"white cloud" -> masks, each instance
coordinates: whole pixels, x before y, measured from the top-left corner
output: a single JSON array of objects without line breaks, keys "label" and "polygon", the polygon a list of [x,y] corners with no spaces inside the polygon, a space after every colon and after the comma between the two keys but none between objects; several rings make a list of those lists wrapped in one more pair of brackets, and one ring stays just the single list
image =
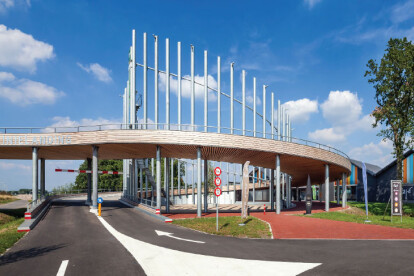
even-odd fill
[{"label": "white cloud", "polygon": [[365,162],[374,164],[380,166],[384,166],[390,163],[393,159],[392,153],[393,147],[392,142],[389,140],[384,141],[382,140],[378,143],[372,143],[366,144],[360,147],[353,148],[349,153],[350,158],[363,161]]},{"label": "white cloud", "polygon": [[32,72],[32,73],[36,71],[36,64],[40,61],[45,61],[54,57],[53,46],[43,42],[34,39],[32,35],[26,34],[17,29],[9,29],[4,25],[0,24],[0,66],[9,67],[20,70],[24,70]]},{"label": "white cloud", "polygon": [[[182,80],[181,84],[182,92],[182,98],[191,98],[191,82],[186,80]],[[195,99],[204,99],[204,86],[202,85],[195,84]],[[177,90],[178,83],[177,79],[170,76],[170,91],[177,95],[178,95],[178,88]],[[166,73],[160,73],[159,78],[159,88],[162,92],[166,90],[166,84],[165,86],[166,78]],[[215,89],[217,89],[217,82],[212,75],[208,75],[208,87]],[[209,89],[208,92],[208,101],[217,101],[217,93]],[[204,82],[204,76],[195,75],[195,82],[203,84]],[[192,78],[188,75],[185,75],[184,78]]]},{"label": "white cloud", "polygon": [[14,6],[14,1],[12,0],[0,0],[0,13],[3,13],[8,9]]},{"label": "white cloud", "polygon": [[99,80],[103,82],[108,83],[112,81],[112,79],[110,75],[110,70],[104,67],[97,63],[93,63],[88,65],[82,65],[82,64],[78,62],[77,65],[85,71],[92,74],[93,75]]},{"label": "white cloud", "polygon": [[340,132],[336,132],[333,128],[325,128],[327,129],[322,129],[311,132],[308,135],[310,139],[316,142],[323,143],[332,143],[341,142],[346,140],[346,136],[344,134]]},{"label": "white cloud", "polygon": [[317,4],[321,2],[323,0],[304,0],[304,3],[309,7],[307,8],[311,9]]},{"label": "white cloud", "polygon": [[398,4],[393,7],[391,11],[391,20],[395,23],[400,23],[405,21],[413,17],[414,17],[414,1],[410,0],[402,4]]},{"label": "white cloud", "polygon": [[[79,121],[73,120],[68,116],[63,117],[59,116],[56,116],[52,118],[53,123],[44,131],[48,132],[53,130],[50,128],[58,127],[56,128],[61,128],[60,131],[73,131],[74,130],[70,128],[74,128],[80,126],[98,126],[107,125],[106,128],[119,128],[120,124],[122,123],[121,120],[115,119],[107,119],[99,117],[100,118],[95,119],[87,118],[83,118]],[[83,131],[88,130],[88,128],[82,128]],[[89,130],[94,130],[97,128],[92,128]],[[65,128],[69,129],[65,130]]]},{"label": "white cloud", "polygon": [[[285,103],[282,105],[285,109],[287,113],[290,117],[291,121],[297,123],[303,123],[309,120],[311,114],[314,113],[318,113],[318,104],[317,100],[310,100],[306,98],[305,98],[294,101],[289,101]],[[277,119],[277,114],[275,114],[275,119]]]},{"label": "white cloud", "polygon": [[342,125],[357,121],[362,112],[361,102],[357,95],[348,91],[331,91],[327,100],[322,103],[321,106],[324,118],[326,119],[334,125]]},{"label": "white cloud", "polygon": [[47,85],[42,83],[25,79],[16,79],[14,75],[10,73],[4,72],[0,72],[0,97],[4,98],[15,104],[19,105],[24,106],[32,104],[54,104],[58,98],[65,95],[63,92],[59,91],[53,87]]},{"label": "white cloud", "polygon": [[5,170],[11,170],[16,169],[26,171],[26,172],[31,171],[31,167],[26,165],[10,162],[4,161],[0,161],[0,169]]},{"label": "white cloud", "polygon": [[[254,100],[253,96],[249,95],[247,96],[246,97],[246,101],[248,104],[253,105],[253,100]],[[256,97],[256,105],[261,105],[262,103],[261,99],[257,96]]]}]

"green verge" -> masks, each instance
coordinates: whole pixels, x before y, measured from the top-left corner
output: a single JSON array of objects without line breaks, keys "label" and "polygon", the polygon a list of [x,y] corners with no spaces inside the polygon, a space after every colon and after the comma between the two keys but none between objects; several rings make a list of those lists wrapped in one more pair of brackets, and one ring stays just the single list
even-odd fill
[{"label": "green verge", "polygon": [[9,248],[15,244],[20,238],[24,236],[25,232],[19,233],[17,231],[18,226],[24,221],[24,214],[26,210],[25,207],[21,209],[11,210],[0,210],[0,254],[2,254]]},{"label": "green verge", "polygon": [[[247,219],[243,220],[238,216],[230,216],[228,217],[219,217],[219,232],[216,231],[216,218],[214,217],[205,218],[183,219],[173,220],[173,224],[179,225],[188,228],[212,234],[225,236],[229,236],[241,238],[258,238],[267,239],[271,238],[271,233],[268,225],[264,222],[254,217],[250,216]],[[239,226],[240,223],[244,223],[244,226]]]},{"label": "green verge", "polygon": [[388,203],[368,203],[368,211],[369,215],[368,218],[371,222],[367,223],[365,222],[366,218],[365,211],[365,204],[360,202],[348,202],[348,206],[356,208],[356,212],[351,210],[346,210],[334,212],[322,213],[316,213],[306,217],[325,219],[340,221],[360,223],[396,227],[401,228],[405,228],[414,229],[414,204],[403,204],[403,211],[404,215],[401,223],[401,218],[398,216],[393,216],[391,223],[390,209],[389,205],[385,217],[384,216],[385,209]]},{"label": "green verge", "polygon": [[17,200],[19,199],[8,197],[0,197],[0,204],[4,204],[12,202]]}]

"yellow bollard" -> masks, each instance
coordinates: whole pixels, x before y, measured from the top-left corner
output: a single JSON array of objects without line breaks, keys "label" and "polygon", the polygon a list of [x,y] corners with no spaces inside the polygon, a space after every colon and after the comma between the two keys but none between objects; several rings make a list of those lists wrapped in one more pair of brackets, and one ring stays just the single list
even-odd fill
[{"label": "yellow bollard", "polygon": [[98,216],[101,216],[101,203],[99,203],[98,206]]}]

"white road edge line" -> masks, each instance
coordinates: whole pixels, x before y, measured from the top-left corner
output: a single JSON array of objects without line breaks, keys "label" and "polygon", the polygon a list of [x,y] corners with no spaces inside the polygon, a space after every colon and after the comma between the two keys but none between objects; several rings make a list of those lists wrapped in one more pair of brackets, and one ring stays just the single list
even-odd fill
[{"label": "white road edge line", "polygon": [[56,276],[64,276],[65,274],[66,269],[68,265],[69,260],[63,260],[59,268],[58,272]]},{"label": "white road edge line", "polygon": [[[297,275],[321,265],[321,263],[285,262],[277,261],[247,260],[233,258],[219,257],[196,254],[170,249],[137,240],[119,232],[101,217],[97,217],[106,229],[131,253],[147,275],[202,275],[211,276],[211,268],[213,267],[216,275],[263,275],[277,272],[278,275]],[[184,260],[192,260],[190,261],[182,261]]]}]

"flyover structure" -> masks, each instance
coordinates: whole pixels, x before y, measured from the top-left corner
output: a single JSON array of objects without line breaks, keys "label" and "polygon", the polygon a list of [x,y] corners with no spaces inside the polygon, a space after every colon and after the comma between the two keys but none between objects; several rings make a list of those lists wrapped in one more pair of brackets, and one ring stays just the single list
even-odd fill
[{"label": "flyover structure", "polygon": [[[230,63],[230,93],[225,93],[221,88],[222,82],[220,57],[217,58],[217,71],[215,80],[208,72],[208,53],[204,50],[204,74],[202,78],[195,74],[195,47],[190,45],[190,75],[182,75],[181,60],[181,43],[177,42],[177,74],[170,73],[170,49],[169,38],[165,42],[165,71],[159,70],[158,47],[158,36],[154,36],[154,64],[152,68],[148,64],[147,34],[143,34],[143,63],[136,63],[136,47],[135,30],[129,55],[128,80],[123,97],[123,123],[110,125],[50,128],[0,128],[0,159],[33,159],[33,201],[37,202],[40,170],[40,195],[45,193],[45,160],[87,160],[92,173],[88,180],[88,197],[91,201],[92,208],[97,208],[98,186],[98,159],[124,159],[123,184],[123,196],[127,199],[145,204],[143,197],[142,177],[144,172],[151,185],[156,198],[156,207],[160,208],[164,201],[168,211],[170,194],[168,188],[170,169],[164,171],[164,190],[161,186],[161,158],[165,158],[165,168],[169,168],[169,158],[197,160],[196,191],[197,214],[201,216],[203,201],[206,211],[207,185],[207,165],[204,166],[204,181],[202,177],[202,162],[207,160],[243,164],[248,161],[255,167],[269,170],[271,175],[269,189],[271,208],[280,214],[281,177],[289,180],[285,182],[290,195],[291,186],[304,186],[309,174],[314,185],[324,183],[326,210],[329,211],[329,179],[345,179],[351,168],[351,164],[347,155],[331,147],[292,137],[292,129],[288,114],[278,100],[275,108],[274,92],[270,94],[270,106],[268,103],[267,86],[263,84],[261,101],[262,113],[257,110],[256,78],[253,78],[253,106],[248,106],[246,98],[246,72],[241,70],[241,85],[235,85],[234,78],[235,63]],[[142,68],[142,77],[137,78],[137,68]],[[154,72],[151,86],[148,71]],[[165,116],[165,120],[160,120],[160,112]],[[160,93],[166,98],[161,101]],[[236,95],[241,95],[241,100],[237,99]],[[139,80],[140,88],[136,89]],[[171,89],[175,97],[171,97]],[[173,112],[176,119],[172,120]],[[152,165],[150,171],[150,158]]]}]

